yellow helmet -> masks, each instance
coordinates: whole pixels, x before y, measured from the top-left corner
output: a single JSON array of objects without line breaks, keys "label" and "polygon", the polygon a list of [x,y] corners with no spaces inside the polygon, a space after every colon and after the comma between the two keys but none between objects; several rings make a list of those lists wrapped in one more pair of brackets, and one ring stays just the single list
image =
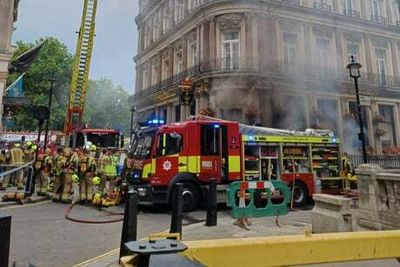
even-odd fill
[{"label": "yellow helmet", "polygon": [[36,146],[38,145],[33,145],[32,148],[35,152],[36,151],[38,147]]},{"label": "yellow helmet", "polygon": [[15,147],[19,148],[17,147],[20,147],[20,145],[21,144],[17,143],[16,142]]},{"label": "yellow helmet", "polygon": [[92,184],[96,186],[100,184],[101,180],[98,176],[94,177],[92,180]]},{"label": "yellow helmet", "polygon": [[93,145],[93,143],[90,147],[90,151],[95,152],[97,149],[96,145]]},{"label": "yellow helmet", "polygon": [[32,141],[27,141],[26,144],[26,146],[32,146],[33,145]]},{"label": "yellow helmet", "polygon": [[80,179],[79,179],[78,175],[74,174],[73,173],[72,178],[73,183],[75,183],[79,182]]}]

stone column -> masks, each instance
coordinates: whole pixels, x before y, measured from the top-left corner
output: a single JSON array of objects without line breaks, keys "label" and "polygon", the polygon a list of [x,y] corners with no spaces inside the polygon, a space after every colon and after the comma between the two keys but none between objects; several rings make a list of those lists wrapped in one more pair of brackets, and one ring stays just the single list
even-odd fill
[{"label": "stone column", "polygon": [[183,56],[182,54],[183,58],[183,70],[186,70],[188,67],[188,39],[186,35],[182,38],[182,50]]},{"label": "stone column", "polygon": [[397,49],[396,45],[396,41],[394,40],[393,39],[390,43],[391,55],[393,67],[393,76],[399,76],[400,74],[399,64],[397,54],[396,48]]},{"label": "stone column", "polygon": [[209,58],[209,45],[210,47],[209,38],[210,35],[209,30],[209,24],[210,24],[208,20],[204,20],[201,24],[200,29],[200,38],[199,42],[200,56],[199,54],[200,62],[202,62],[207,61]]},{"label": "stone column", "polygon": [[253,42],[256,42],[257,41],[252,39],[255,38],[255,33],[254,35],[252,31],[253,29],[252,21],[253,23],[253,18],[252,14],[246,13],[245,20],[245,24],[244,28],[245,34],[246,50],[244,54],[242,55],[245,57],[252,57],[253,55]]},{"label": "stone column", "polygon": [[364,39],[365,45],[365,51],[366,61],[365,68],[364,70],[369,73],[373,73],[373,67],[372,54],[372,50],[371,43],[369,35],[365,35]]},{"label": "stone column", "polygon": [[209,59],[211,59],[211,60],[216,58],[216,22],[214,17],[212,17],[211,19],[210,17],[209,28]]},{"label": "stone column", "polygon": [[172,119],[173,109],[173,105],[174,104],[171,103],[167,104],[167,118],[165,118],[166,122],[166,123],[170,123],[174,121]]}]

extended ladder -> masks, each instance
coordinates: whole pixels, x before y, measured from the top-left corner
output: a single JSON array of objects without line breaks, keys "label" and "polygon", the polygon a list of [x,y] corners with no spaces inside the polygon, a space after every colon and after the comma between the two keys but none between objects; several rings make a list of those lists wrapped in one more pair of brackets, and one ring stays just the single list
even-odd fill
[{"label": "extended ladder", "polygon": [[98,0],[85,0],[81,25],[79,32],[79,34],[73,68],[72,78],[70,88],[70,92],[66,118],[64,128],[64,132],[69,135],[73,130],[81,125],[84,106],[89,75],[93,44],[95,33],[95,25],[97,6]]}]

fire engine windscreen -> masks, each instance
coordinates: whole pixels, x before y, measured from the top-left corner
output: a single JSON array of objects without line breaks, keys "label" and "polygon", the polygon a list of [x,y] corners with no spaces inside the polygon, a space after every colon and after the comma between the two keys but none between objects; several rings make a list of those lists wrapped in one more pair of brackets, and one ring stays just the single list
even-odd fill
[{"label": "fire engine windscreen", "polygon": [[135,145],[133,148],[133,152],[135,156],[136,157],[145,159],[150,158],[151,153],[151,149],[152,141],[154,136],[150,135],[142,135],[136,140]]},{"label": "fire engine windscreen", "polygon": [[[119,138],[119,134],[103,134],[87,133],[87,141],[90,142],[98,147],[110,148],[114,148],[118,147]],[[84,147],[85,143],[84,134],[78,132],[77,136],[76,145],[74,146],[79,147]]]}]

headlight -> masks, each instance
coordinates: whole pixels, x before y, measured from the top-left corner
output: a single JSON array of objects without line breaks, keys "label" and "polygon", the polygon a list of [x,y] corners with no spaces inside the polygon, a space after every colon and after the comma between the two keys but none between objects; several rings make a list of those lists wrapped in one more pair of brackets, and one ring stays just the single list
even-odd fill
[{"label": "headlight", "polygon": [[139,188],[137,189],[139,196],[145,197],[146,195],[146,189],[144,188]]}]

